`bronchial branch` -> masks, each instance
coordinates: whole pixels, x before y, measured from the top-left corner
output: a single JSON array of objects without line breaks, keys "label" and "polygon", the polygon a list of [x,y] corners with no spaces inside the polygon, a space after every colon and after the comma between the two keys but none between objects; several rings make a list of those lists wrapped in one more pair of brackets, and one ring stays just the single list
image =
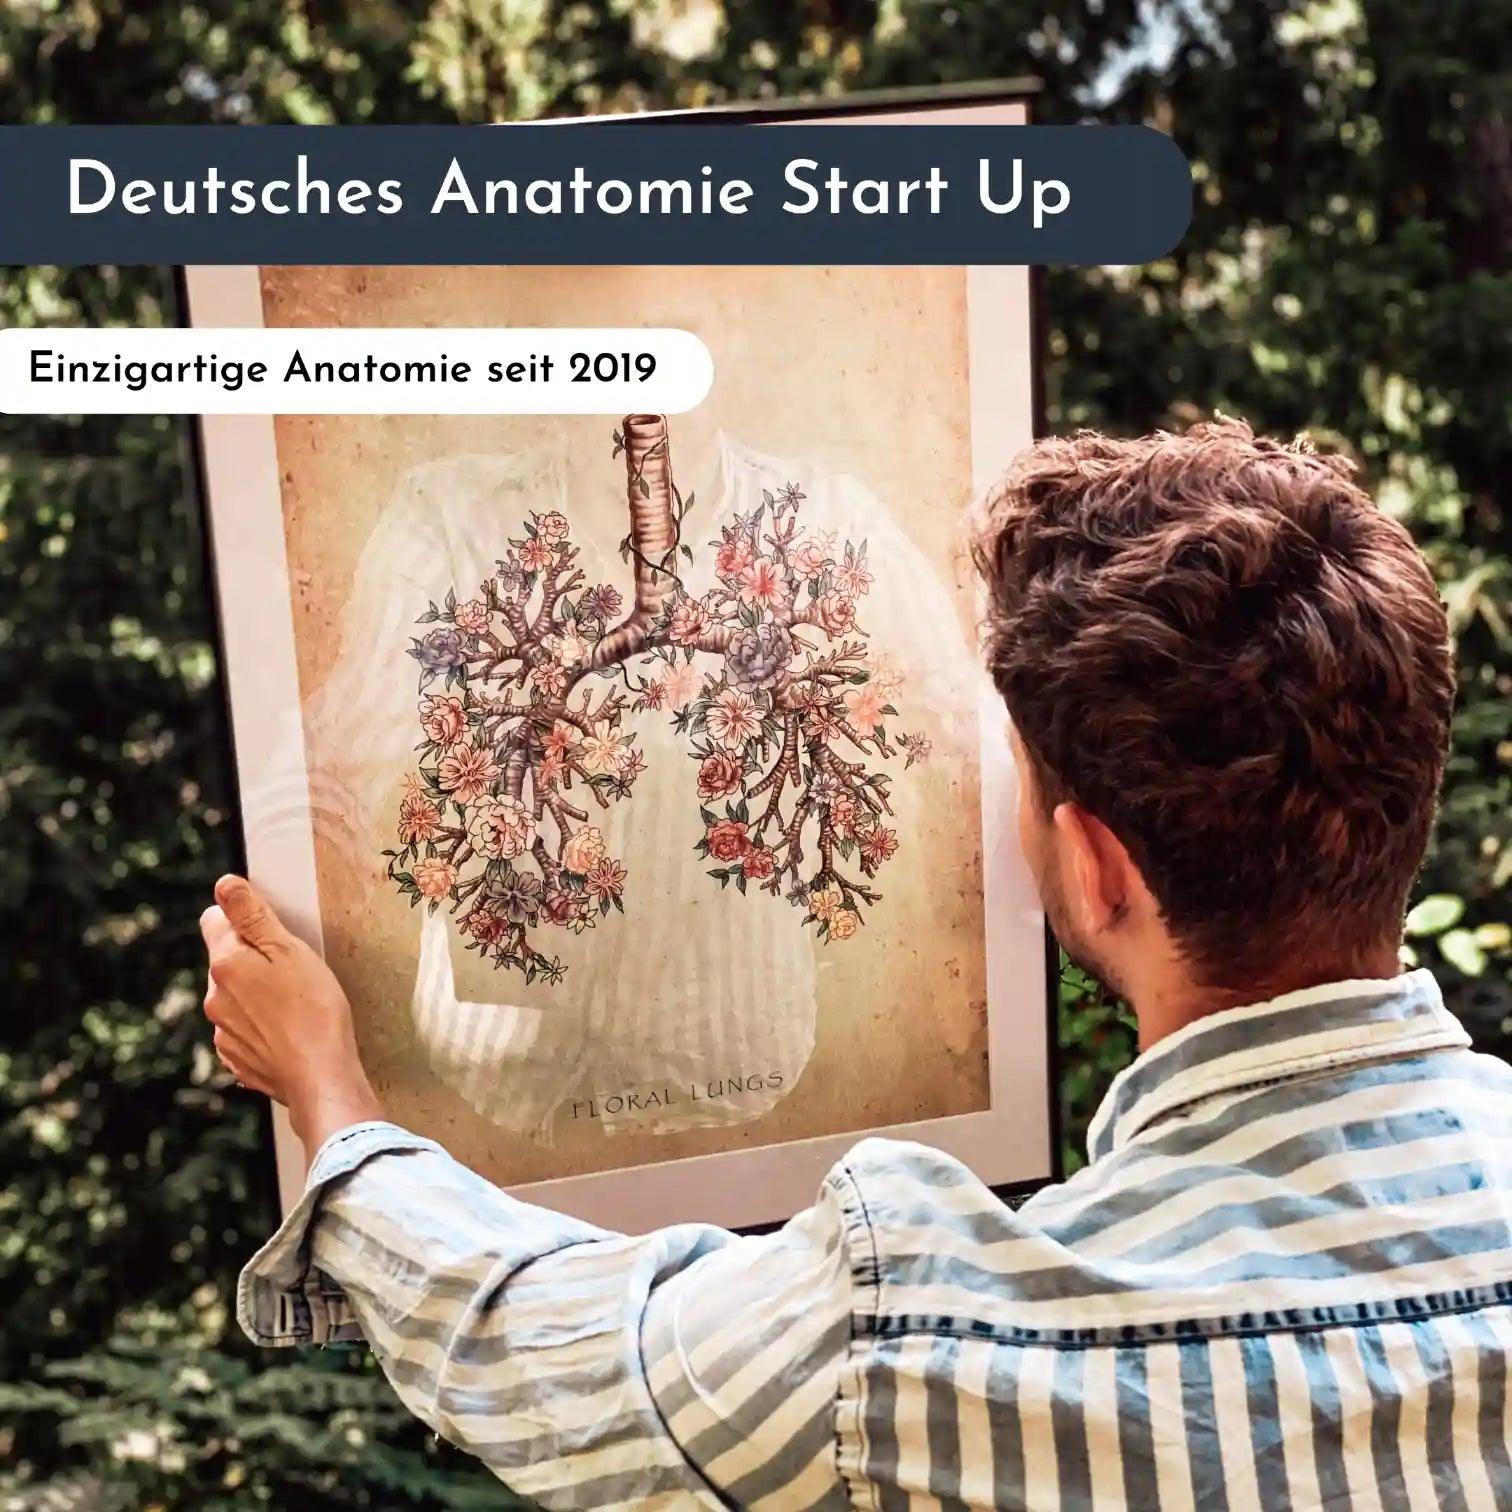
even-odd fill
[{"label": "bronchial branch", "polygon": [[615,584],[587,582],[566,514],[534,513],[473,597],[460,598],[454,587],[418,618],[425,629],[408,650],[419,666],[417,766],[403,781],[396,847],[387,851],[389,876],[414,906],[449,907],[469,945],[496,964],[556,983],[565,969],[542,945],[552,927],[579,933],[624,907],[627,868],[611,854],[595,816],[631,796],[646,760],[627,719],[641,714],[669,718],[698,766],[688,780],[696,850],[710,878],[743,894],[753,885],[790,901],[826,943],[850,939],[881,895],[867,884],[899,848],[884,761],[903,754],[906,769],[929,755],[922,733],[888,733],[902,679],[872,652],[857,613],[873,582],[866,545],[800,525],[804,495],[795,483],[764,494],[755,510],[727,518],[709,543],[715,586],[695,597],[684,580],[696,556],[682,536],[695,500],[676,489],[665,416],[632,414],[614,434],[615,455],[624,459],[630,527],[620,550],[633,575],[629,603]]}]

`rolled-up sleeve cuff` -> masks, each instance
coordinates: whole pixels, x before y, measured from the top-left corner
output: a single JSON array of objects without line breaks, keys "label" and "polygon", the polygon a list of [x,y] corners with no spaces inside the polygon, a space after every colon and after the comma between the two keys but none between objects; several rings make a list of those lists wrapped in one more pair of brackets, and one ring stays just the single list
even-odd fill
[{"label": "rolled-up sleeve cuff", "polygon": [[253,1257],[239,1277],[236,1318],[253,1342],[269,1346],[362,1342],[363,1334],[340,1287],[310,1263],[310,1232],[326,1188],[376,1155],[421,1150],[445,1154],[438,1144],[387,1122],[366,1122],[339,1131],[324,1142],[311,1165],[304,1192],[271,1239]]}]

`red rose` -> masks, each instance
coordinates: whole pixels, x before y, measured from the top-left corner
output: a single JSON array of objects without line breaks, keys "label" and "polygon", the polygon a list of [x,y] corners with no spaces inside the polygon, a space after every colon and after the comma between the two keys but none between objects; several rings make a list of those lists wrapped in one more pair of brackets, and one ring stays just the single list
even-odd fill
[{"label": "red rose", "polygon": [[747,855],[752,846],[745,823],[727,820],[719,822],[710,827],[706,837],[710,855],[715,859],[726,862],[737,861]]},{"label": "red rose", "polygon": [[742,866],[745,876],[752,880],[760,880],[770,877],[775,869],[776,863],[774,854],[769,848],[757,846],[749,851],[742,862]]},{"label": "red rose", "polygon": [[744,770],[742,762],[729,753],[717,752],[705,758],[699,766],[697,787],[700,799],[706,801],[723,797],[736,791],[742,784]]}]

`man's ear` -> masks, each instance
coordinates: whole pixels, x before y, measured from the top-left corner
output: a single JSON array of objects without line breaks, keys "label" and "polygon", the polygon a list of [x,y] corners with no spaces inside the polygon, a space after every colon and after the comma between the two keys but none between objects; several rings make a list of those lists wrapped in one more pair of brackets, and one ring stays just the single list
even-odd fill
[{"label": "man's ear", "polygon": [[1142,877],[1121,841],[1098,818],[1071,801],[1058,804],[1052,818],[1064,858],[1063,877],[1068,884],[1066,901],[1078,912],[1080,926],[1091,935],[1100,934],[1120,924],[1145,893]]}]

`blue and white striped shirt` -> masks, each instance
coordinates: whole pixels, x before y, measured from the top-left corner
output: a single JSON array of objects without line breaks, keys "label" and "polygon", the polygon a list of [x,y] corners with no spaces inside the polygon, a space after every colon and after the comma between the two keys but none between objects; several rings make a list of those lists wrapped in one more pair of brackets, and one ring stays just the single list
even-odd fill
[{"label": "blue and white striped shirt", "polygon": [[1163,1040],[1117,1079],[1091,1130],[1091,1166],[1013,1212],[955,1160],[915,1144],[865,1140],[828,1175],[815,1206],[771,1236],[741,1238],[698,1224],[624,1238],[512,1200],[425,1140],[387,1124],[362,1124],[332,1138],[317,1156],[304,1199],[243,1275],[241,1323],[261,1343],[366,1337],[403,1400],[440,1434],[478,1455],[509,1485],[551,1507],[942,1507],[1212,1509],[1512,1508],[1512,1068],[1476,1054],[1424,971],[1394,980],[1340,983],[1208,1017]]}]

